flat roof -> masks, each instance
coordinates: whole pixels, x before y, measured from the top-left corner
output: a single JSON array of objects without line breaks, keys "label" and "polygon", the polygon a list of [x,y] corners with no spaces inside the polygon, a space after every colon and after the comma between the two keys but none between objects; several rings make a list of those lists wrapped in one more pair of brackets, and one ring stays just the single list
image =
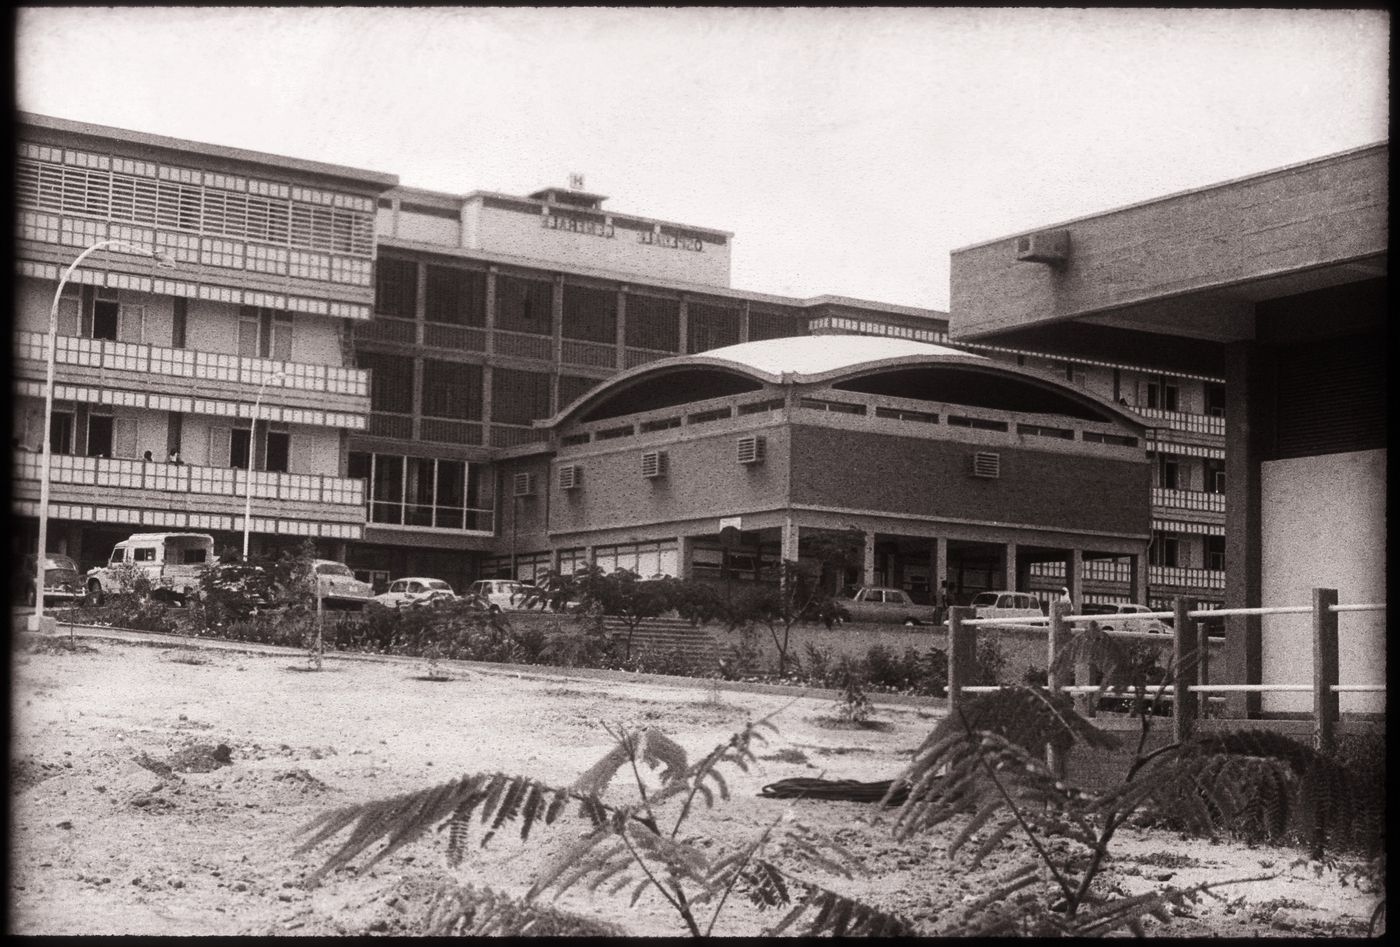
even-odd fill
[{"label": "flat roof", "polygon": [[1038,225],[1032,228],[1005,234],[955,248],[950,252],[955,253],[1000,243],[1009,239],[1109,216],[1130,210],[1179,199],[1186,196],[1222,189],[1271,176],[1292,173],[1355,156],[1368,151],[1388,149],[1388,139],[1381,141],[1290,164],[1197,187],[1190,188],[1060,221]]},{"label": "flat roof", "polygon": [[397,175],[316,161],[170,137],[109,126],[20,111],[18,115],[18,125],[109,139],[126,143],[190,153],[338,178],[376,186],[381,190],[396,186],[400,182]]}]

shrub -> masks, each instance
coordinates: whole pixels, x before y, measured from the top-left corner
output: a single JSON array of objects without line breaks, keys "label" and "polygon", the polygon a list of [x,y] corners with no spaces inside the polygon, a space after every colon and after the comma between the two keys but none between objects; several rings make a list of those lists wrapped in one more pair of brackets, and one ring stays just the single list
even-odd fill
[{"label": "shrub", "polygon": [[870,700],[864,689],[865,679],[865,671],[859,662],[854,661],[848,656],[843,656],[838,666],[837,673],[840,689],[840,695],[837,700],[839,716],[845,722],[856,724],[863,723],[870,717],[873,708]]},{"label": "shrub", "polygon": [[916,689],[918,693],[938,697],[947,697],[948,661],[946,650],[931,647],[928,652],[920,658]]},{"label": "shrub", "polygon": [[829,687],[834,679],[834,668],[835,660],[830,649],[819,647],[808,641],[804,646],[804,651],[808,682],[811,686],[822,687]]},{"label": "shrub", "polygon": [[1002,676],[1005,669],[1006,659],[995,638],[984,637],[978,639],[975,655],[975,670],[971,684],[984,686],[1003,684]]}]

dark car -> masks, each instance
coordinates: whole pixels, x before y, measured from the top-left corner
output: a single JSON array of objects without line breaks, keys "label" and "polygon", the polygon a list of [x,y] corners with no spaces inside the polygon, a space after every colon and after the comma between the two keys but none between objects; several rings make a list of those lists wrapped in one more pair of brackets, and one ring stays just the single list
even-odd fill
[{"label": "dark car", "polygon": [[[69,556],[51,553],[46,557],[44,588],[44,602],[55,601],[72,602],[83,597],[83,581],[77,565]],[[35,604],[36,557],[32,554],[23,557],[18,571],[13,578],[13,589],[16,600],[30,606]]]}]

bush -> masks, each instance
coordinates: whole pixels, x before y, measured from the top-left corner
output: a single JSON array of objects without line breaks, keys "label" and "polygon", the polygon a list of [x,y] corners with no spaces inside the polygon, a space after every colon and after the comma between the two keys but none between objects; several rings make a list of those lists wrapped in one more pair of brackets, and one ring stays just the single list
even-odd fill
[{"label": "bush", "polygon": [[975,655],[975,669],[971,683],[977,686],[987,686],[1005,683],[1002,678],[1006,663],[1006,659],[997,642],[994,638],[987,637],[978,639]]},{"label": "bush", "polygon": [[919,661],[919,673],[916,686],[917,693],[930,696],[947,697],[948,671],[947,651],[937,648],[931,648]]}]

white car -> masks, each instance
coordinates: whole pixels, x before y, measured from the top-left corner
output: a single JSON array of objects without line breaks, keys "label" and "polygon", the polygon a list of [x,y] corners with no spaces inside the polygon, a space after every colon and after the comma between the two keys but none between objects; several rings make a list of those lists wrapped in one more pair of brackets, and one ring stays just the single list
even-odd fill
[{"label": "white car", "polygon": [[1142,605],[1118,603],[1085,603],[1082,614],[1101,616],[1098,620],[1101,630],[1159,634],[1171,634],[1172,628],[1158,619],[1150,617],[1133,617],[1139,614],[1152,612],[1150,608]]},{"label": "white car", "polygon": [[489,579],[476,581],[468,589],[466,595],[474,595],[485,601],[491,612],[525,609],[524,598],[534,588],[516,580],[500,579]]},{"label": "white car", "polygon": [[450,585],[443,580],[419,577],[411,577],[394,580],[385,592],[373,597],[372,601],[389,608],[423,605],[438,601],[454,599],[456,597]]},{"label": "white car", "polygon": [[1010,591],[988,591],[977,594],[970,604],[975,610],[975,619],[988,618],[1007,619],[1045,616],[1038,600],[1030,594]]},{"label": "white car", "polygon": [[373,596],[373,590],[369,584],[356,579],[348,566],[337,561],[316,559],[313,565],[317,579],[319,595],[324,607],[334,609],[361,609]]}]

